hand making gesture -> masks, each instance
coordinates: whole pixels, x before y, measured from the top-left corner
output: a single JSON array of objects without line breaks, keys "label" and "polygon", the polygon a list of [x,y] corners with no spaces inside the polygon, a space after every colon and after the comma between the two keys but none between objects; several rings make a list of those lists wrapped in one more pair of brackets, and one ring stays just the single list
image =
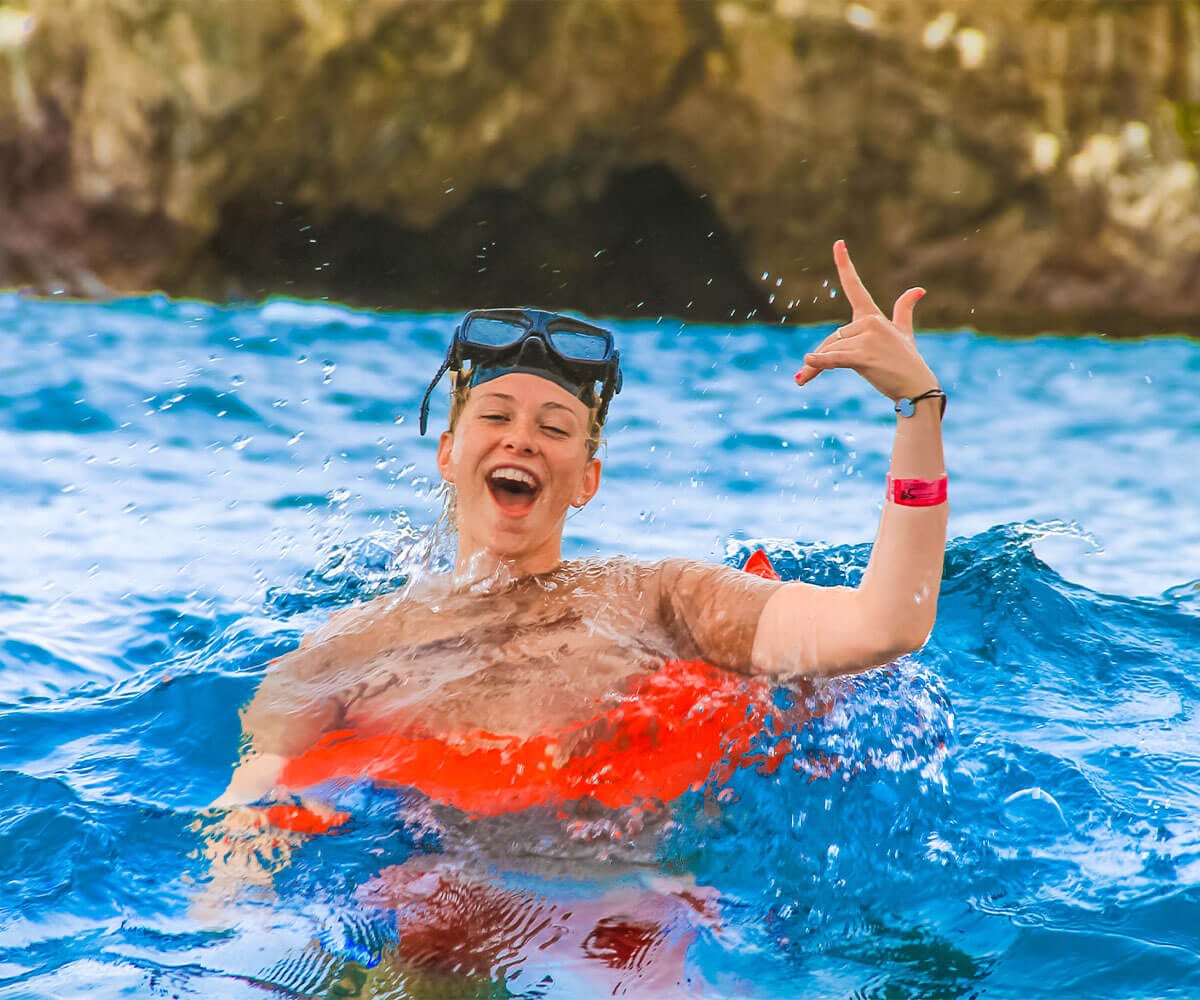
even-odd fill
[{"label": "hand making gesture", "polygon": [[881,393],[894,401],[904,398],[912,399],[937,387],[937,380],[919,353],[913,331],[913,314],[916,303],[926,294],[923,288],[910,288],[896,299],[890,322],[873,300],[855,270],[844,241],[838,239],[832,249],[843,291],[853,310],[851,322],[835,330],[812,352],[804,356],[805,364],[795,376],[796,383],[802,387],[826,369],[847,368],[856,371]]}]

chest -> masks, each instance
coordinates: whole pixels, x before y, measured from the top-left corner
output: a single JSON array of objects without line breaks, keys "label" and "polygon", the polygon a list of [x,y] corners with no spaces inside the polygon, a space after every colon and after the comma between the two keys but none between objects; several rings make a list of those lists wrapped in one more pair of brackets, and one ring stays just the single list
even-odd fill
[{"label": "chest", "polygon": [[624,697],[632,678],[657,668],[669,651],[636,602],[622,601],[617,596],[566,594],[514,595],[484,600],[467,597],[409,607],[386,640],[365,657],[346,703],[346,722],[361,732],[384,732],[408,729],[443,731],[483,730],[525,736],[549,728],[563,728],[592,718]]}]

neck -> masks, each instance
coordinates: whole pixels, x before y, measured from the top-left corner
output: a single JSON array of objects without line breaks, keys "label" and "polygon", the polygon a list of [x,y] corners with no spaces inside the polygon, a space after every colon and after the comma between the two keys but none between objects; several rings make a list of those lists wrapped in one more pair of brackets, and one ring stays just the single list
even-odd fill
[{"label": "neck", "polygon": [[484,545],[474,544],[460,532],[457,551],[455,573],[456,583],[467,584],[494,577],[514,579],[545,573],[554,570],[561,562],[561,544],[548,544],[532,552],[515,555],[501,554]]}]

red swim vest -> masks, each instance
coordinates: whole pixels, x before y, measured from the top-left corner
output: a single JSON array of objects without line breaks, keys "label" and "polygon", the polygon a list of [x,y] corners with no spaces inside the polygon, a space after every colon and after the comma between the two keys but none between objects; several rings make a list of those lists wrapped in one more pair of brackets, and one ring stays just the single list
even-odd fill
[{"label": "red swim vest", "polygon": [[[307,752],[286,763],[279,784],[292,789],[305,789],[335,778],[368,778],[383,784],[418,788],[433,800],[479,816],[495,816],[532,807],[588,798],[615,809],[647,798],[670,801],[751,762],[746,758],[771,706],[772,682],[738,676],[700,661],[668,661],[654,673],[636,678],[622,702],[596,717],[565,728],[522,737],[476,730],[444,734],[425,732],[360,736],[350,729],[327,733]],[[300,806],[272,806],[265,811],[273,826],[303,832],[325,832],[350,818],[344,812],[323,818]],[[768,579],[780,579],[763,550],[757,550],[742,568]]]}]

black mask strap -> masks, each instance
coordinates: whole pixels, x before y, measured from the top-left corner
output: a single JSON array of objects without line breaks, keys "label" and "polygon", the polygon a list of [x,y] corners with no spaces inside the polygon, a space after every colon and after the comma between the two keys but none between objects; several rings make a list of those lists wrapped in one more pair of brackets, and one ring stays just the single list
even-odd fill
[{"label": "black mask strap", "polygon": [[451,365],[452,344],[451,349],[425,392],[420,410],[419,421],[419,427],[420,435],[425,435],[427,428],[431,397],[434,390]]}]

